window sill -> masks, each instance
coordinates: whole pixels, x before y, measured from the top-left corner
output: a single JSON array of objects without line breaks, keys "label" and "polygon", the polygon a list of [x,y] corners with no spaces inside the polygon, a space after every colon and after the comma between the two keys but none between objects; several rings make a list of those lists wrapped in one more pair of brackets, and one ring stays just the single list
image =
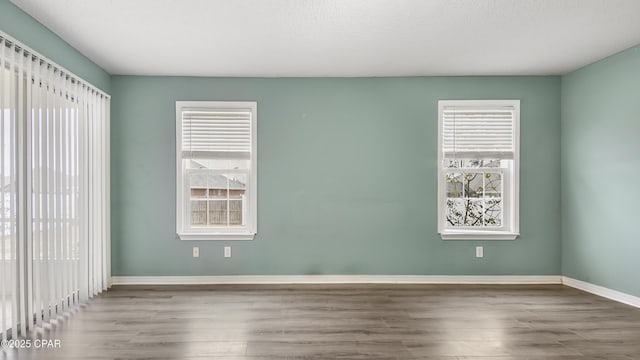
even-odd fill
[{"label": "window sill", "polygon": [[443,240],[515,240],[519,235],[519,233],[503,232],[448,232],[444,233],[439,234]]},{"label": "window sill", "polygon": [[232,233],[202,234],[194,234],[192,233],[188,234],[182,233],[184,234],[178,234],[180,240],[254,240],[256,233]]}]

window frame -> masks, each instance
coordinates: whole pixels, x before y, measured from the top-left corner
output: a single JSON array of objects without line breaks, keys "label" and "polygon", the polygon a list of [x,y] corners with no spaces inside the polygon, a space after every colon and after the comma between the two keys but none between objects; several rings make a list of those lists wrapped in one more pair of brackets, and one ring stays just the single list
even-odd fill
[{"label": "window frame", "polygon": [[[253,240],[257,232],[257,101],[176,101],[176,233],[181,240]],[[182,110],[193,108],[208,109],[213,111],[223,109],[242,109],[251,111],[251,151],[249,169],[210,169],[216,173],[241,173],[247,175],[247,186],[246,203],[249,207],[244,211],[247,216],[244,226],[231,228],[207,228],[193,229],[188,223],[190,207],[185,202],[191,199],[190,189],[186,185],[186,175],[190,172],[185,167],[182,154]]]},{"label": "window frame", "polygon": [[[438,105],[438,170],[437,191],[438,195],[437,210],[438,232],[443,240],[515,240],[519,235],[519,174],[520,160],[519,156],[520,138],[520,100],[439,100]],[[499,230],[485,227],[474,229],[467,228],[455,229],[447,229],[446,224],[446,183],[443,178],[448,169],[444,165],[445,158],[443,148],[443,113],[446,108],[472,108],[513,107],[513,119],[514,142],[513,159],[511,165],[502,169],[503,192],[502,196],[503,206],[503,229]],[[484,171],[484,168],[477,168],[478,172]]]}]

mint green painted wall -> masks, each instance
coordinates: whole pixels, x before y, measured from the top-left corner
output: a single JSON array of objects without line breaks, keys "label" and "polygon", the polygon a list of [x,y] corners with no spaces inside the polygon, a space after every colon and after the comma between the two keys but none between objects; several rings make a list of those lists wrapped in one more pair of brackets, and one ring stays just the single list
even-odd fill
[{"label": "mint green painted wall", "polygon": [[[255,79],[113,76],[112,81],[112,275],[343,274],[560,274],[560,141],[560,77],[478,77]],[[521,152],[521,237],[514,241],[442,241],[436,233],[437,133],[437,100],[442,99],[512,99],[522,99]],[[258,207],[258,235],[254,241],[179,241],[175,234],[175,100],[258,100]],[[474,246],[485,245],[485,258],[474,258]],[[223,259],[223,245],[233,246],[233,258]],[[191,246],[200,246],[200,259],[191,258]]]},{"label": "mint green painted wall", "polygon": [[57,63],[105,92],[109,93],[111,80],[110,75],[59,37],[50,31],[36,20],[8,1],[10,0],[0,0],[0,29],[11,36]]},{"label": "mint green painted wall", "polygon": [[640,297],[640,233],[637,226],[640,196],[640,47],[637,46],[562,77],[562,270],[564,275]]}]

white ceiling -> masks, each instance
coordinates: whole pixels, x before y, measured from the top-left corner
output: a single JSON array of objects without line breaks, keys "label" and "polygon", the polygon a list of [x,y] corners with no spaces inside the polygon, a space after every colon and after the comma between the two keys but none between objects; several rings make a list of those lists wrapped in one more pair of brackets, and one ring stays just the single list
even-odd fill
[{"label": "white ceiling", "polygon": [[38,20],[111,74],[268,77],[463,75],[538,75],[563,74],[640,43],[640,0],[91,0],[10,0]]}]

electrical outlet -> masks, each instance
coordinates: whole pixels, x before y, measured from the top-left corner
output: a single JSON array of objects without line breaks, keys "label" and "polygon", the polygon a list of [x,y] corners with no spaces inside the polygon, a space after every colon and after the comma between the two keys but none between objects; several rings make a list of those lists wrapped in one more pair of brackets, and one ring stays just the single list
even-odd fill
[{"label": "electrical outlet", "polygon": [[230,258],[231,256],[231,246],[225,246],[224,249],[224,257],[226,258]]},{"label": "electrical outlet", "polygon": [[199,256],[199,247],[193,247],[193,256],[194,258],[198,258]]},{"label": "electrical outlet", "polygon": [[478,258],[482,258],[483,256],[483,246],[476,246],[476,257]]}]

